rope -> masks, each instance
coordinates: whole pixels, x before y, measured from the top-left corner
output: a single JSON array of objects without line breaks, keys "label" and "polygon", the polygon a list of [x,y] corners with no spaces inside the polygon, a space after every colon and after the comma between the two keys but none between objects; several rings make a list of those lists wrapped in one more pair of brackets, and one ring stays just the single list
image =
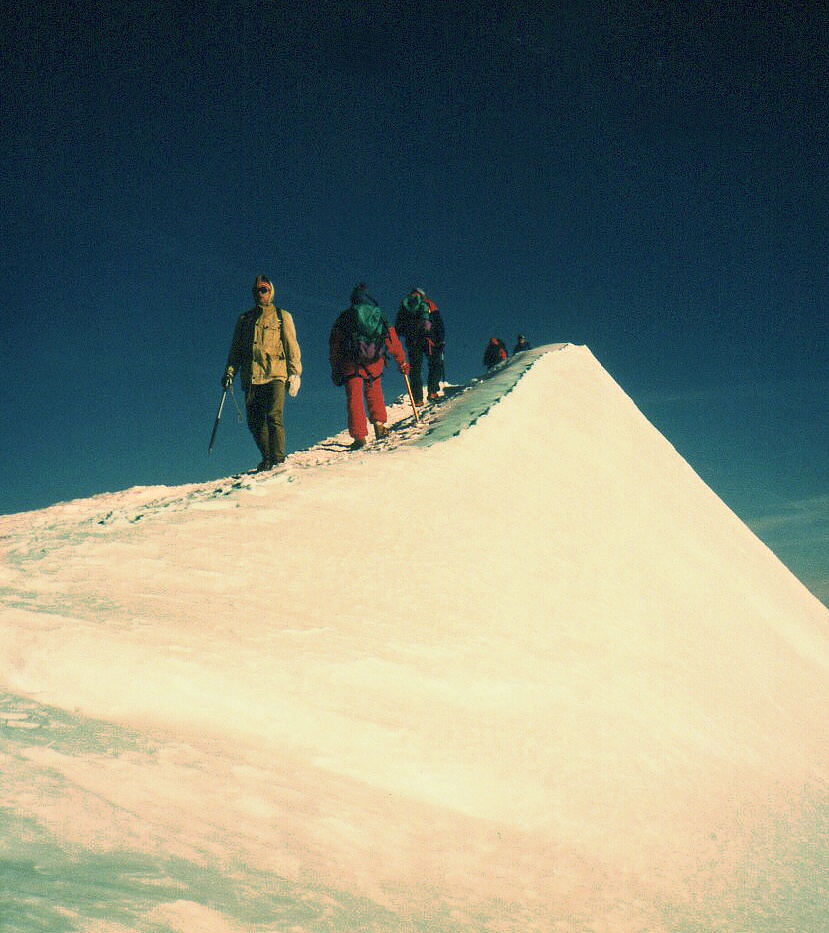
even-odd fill
[{"label": "rope", "polygon": [[237,415],[237,419],[239,423],[244,423],[244,417],[241,410],[237,400],[235,394],[232,381],[230,387],[230,392],[236,411]]}]

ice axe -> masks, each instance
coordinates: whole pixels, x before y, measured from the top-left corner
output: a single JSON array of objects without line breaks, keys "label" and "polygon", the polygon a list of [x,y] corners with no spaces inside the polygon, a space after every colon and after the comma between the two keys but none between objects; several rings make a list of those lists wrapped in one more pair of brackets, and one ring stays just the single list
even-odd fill
[{"label": "ice axe", "polygon": [[208,448],[208,455],[212,450],[214,444],[218,428],[226,398],[229,386],[224,388],[222,393],[211,435]]},{"label": "ice axe", "polygon": [[419,423],[420,419],[418,413],[409,378],[407,373],[402,373],[405,381],[408,393],[413,410],[414,417],[416,422]]}]

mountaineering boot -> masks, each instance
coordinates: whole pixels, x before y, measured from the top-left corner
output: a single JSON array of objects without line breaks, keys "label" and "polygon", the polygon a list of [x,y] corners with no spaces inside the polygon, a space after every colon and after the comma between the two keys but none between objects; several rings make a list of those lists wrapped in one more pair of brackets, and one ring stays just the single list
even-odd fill
[{"label": "mountaineering boot", "polygon": [[256,472],[261,472],[269,470],[272,468],[273,464],[269,459],[264,459],[256,466]]},{"label": "mountaineering boot", "polygon": [[381,422],[377,421],[372,423],[373,425],[376,439],[379,440],[388,436],[389,431],[386,425]]},{"label": "mountaineering boot", "polygon": [[353,451],[361,449],[365,447],[366,443],[365,438],[355,438],[351,444],[349,449]]}]

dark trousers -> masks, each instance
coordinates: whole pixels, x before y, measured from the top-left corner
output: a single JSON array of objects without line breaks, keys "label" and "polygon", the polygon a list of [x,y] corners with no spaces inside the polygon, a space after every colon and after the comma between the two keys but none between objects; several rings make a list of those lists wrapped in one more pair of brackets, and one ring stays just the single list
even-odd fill
[{"label": "dark trousers", "polygon": [[283,412],[285,396],[285,381],[275,380],[270,382],[251,386],[246,395],[247,423],[263,459],[274,462],[285,458],[285,435],[283,419]]},{"label": "dark trousers", "polygon": [[425,355],[427,363],[427,382],[429,395],[440,391],[440,382],[443,377],[443,364],[441,351],[436,348],[432,354],[427,354],[422,346],[407,347],[410,367],[409,377],[413,395],[416,401],[420,402],[423,397],[422,364]]}]

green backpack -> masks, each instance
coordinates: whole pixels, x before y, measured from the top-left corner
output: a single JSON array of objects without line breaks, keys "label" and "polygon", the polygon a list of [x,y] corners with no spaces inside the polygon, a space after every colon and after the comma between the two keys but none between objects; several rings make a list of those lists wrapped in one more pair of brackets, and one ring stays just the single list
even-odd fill
[{"label": "green backpack", "polygon": [[353,306],[350,310],[350,345],[354,361],[361,365],[375,362],[385,355],[386,347],[385,342],[388,331],[388,325],[379,307],[369,303],[363,303]]},{"label": "green backpack", "polygon": [[408,313],[411,321],[411,331],[412,335],[419,335],[428,333],[431,328],[431,323],[429,307],[424,299],[418,295],[409,295],[403,301],[403,306]]}]

